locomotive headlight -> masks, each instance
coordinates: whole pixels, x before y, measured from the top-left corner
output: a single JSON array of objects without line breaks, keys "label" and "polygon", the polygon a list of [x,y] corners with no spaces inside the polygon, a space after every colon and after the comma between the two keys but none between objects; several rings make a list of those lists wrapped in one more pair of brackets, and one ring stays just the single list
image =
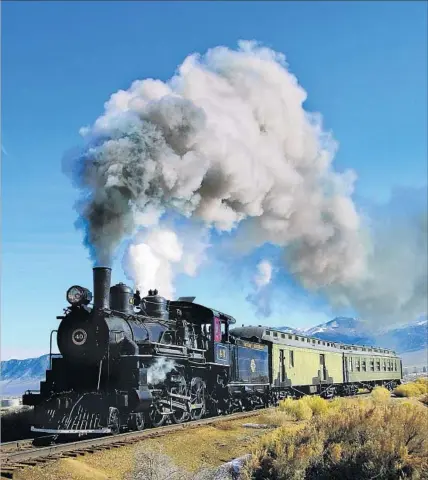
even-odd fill
[{"label": "locomotive headlight", "polygon": [[66,295],[67,300],[71,305],[75,306],[83,304],[85,305],[89,304],[92,299],[92,293],[87,289],[76,285],[69,288]]}]

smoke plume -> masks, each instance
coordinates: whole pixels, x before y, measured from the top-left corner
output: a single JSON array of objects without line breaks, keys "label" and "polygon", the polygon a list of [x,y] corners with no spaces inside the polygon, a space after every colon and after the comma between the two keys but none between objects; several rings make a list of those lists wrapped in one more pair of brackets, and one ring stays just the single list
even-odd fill
[{"label": "smoke plume", "polygon": [[272,279],[273,269],[271,263],[266,260],[263,260],[257,264],[257,273],[253,276],[254,291],[247,296],[246,300],[254,306],[256,315],[260,317],[267,317],[272,313],[271,300],[271,291],[268,287]]},{"label": "smoke plume", "polygon": [[[154,228],[160,225],[165,214],[173,213],[221,232],[233,232],[233,237],[250,251],[269,242],[281,248],[286,266],[306,288],[323,292],[339,304],[350,304],[362,310],[384,308],[395,298],[397,285],[388,276],[385,265],[390,261],[381,243],[373,242],[362,233],[362,222],[352,199],[355,174],[351,171],[340,173],[333,170],[332,163],[337,146],[331,135],[322,129],[321,115],[306,112],[303,107],[307,94],[289,70],[283,55],[252,42],[241,41],[237,50],[220,47],[213,48],[204,55],[189,55],[168,82],[153,79],[137,80],[128,88],[114,93],[105,105],[105,111],[92,126],[81,130],[86,146],[65,165],[82,194],[77,206],[80,227],[84,229],[85,241],[96,264],[110,265],[118,244],[142,228]],[[147,261],[157,271],[162,273],[166,291],[172,292],[172,266],[180,262],[182,245],[173,235],[156,230],[133,242],[128,251],[130,271],[137,284],[148,287],[151,271],[142,264]],[[409,290],[402,301],[389,304],[409,312],[418,310],[420,303],[414,304],[414,296]],[[426,275],[420,282],[410,282],[419,293],[426,286]],[[368,289],[375,299],[380,289],[383,295],[372,304],[366,302]],[[427,237],[417,240],[424,246]]]},{"label": "smoke plume", "polygon": [[368,265],[366,273],[359,281],[347,286],[331,286],[324,292],[339,306],[350,306],[356,310],[363,319],[381,328],[411,321],[428,313],[428,236],[427,193],[425,188],[420,190],[404,189],[394,191],[391,200],[380,208],[375,209],[371,212],[370,233],[370,243],[367,251]]},{"label": "smoke plume", "polygon": [[254,245],[270,242],[287,247],[289,267],[309,286],[349,282],[361,273],[364,265],[364,252],[359,233],[359,219],[351,199],[353,173],[337,174],[330,167],[336,146],[330,136],[322,131],[320,115],[307,114],[302,107],[307,95],[287,68],[284,56],[250,42],[241,42],[237,52],[220,46],[208,51],[204,56],[190,55],[178,69],[177,74],[167,83],[151,79],[134,82],[128,90],[115,93],[105,105],[105,112],[91,128],[83,129],[87,145],[74,164],[74,177],[84,194],[78,206],[88,245],[92,246],[95,263],[110,264],[115,249],[123,237],[131,235],[141,225],[153,224],[165,211],[174,210],[187,217],[197,218],[221,231],[230,231],[246,218],[254,218]]}]

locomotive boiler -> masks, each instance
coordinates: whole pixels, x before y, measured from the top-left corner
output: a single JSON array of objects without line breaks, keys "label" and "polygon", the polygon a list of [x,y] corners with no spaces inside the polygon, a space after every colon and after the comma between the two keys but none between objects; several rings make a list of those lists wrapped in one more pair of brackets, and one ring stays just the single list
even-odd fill
[{"label": "locomotive boiler", "polygon": [[51,356],[51,365],[38,392],[26,392],[22,404],[35,406],[32,431],[46,435],[116,433],[123,429],[140,430],[147,424],[158,427],[166,421],[177,423],[200,418],[206,414],[218,414],[268,403],[268,348],[258,342],[243,341],[230,336],[228,327],[236,322],[233,317],[195,303],[193,297],[184,297],[171,302],[158,295],[157,290],[150,290],[144,298],[122,283],[110,287],[111,268],[97,267],[93,269],[93,295],[88,289],[75,285],[67,291],[67,299],[70,305],[59,318],[60,324],[56,334],[60,357]]}]

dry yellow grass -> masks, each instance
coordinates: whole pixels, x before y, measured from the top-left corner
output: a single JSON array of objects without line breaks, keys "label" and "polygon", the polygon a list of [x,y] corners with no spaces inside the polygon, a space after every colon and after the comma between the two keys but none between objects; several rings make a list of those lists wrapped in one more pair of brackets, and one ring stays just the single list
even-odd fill
[{"label": "dry yellow grass", "polygon": [[[234,421],[221,422],[212,426],[206,426],[172,434],[159,438],[149,439],[140,445],[160,451],[169,457],[175,465],[189,472],[196,472],[202,468],[215,467],[233,459],[246,454],[251,451],[256,442],[266,431],[259,429],[251,429],[242,427],[243,423],[248,423],[248,419],[242,419]],[[257,416],[250,419],[252,423],[265,423]]]},{"label": "dry yellow grass", "polygon": [[315,415],[304,424],[300,423],[298,428],[293,429],[283,426],[262,437],[253,454],[252,459],[245,472],[248,478],[257,479],[321,480],[351,478],[357,480],[364,480],[372,478],[406,478],[417,479],[428,478],[428,442],[425,434],[428,424],[427,409],[419,403],[407,401],[391,402],[382,390],[378,390],[374,395],[365,399],[344,399],[334,402],[329,402],[328,408],[319,415]]},{"label": "dry yellow grass", "polygon": [[104,451],[73,458],[65,458],[49,464],[31,467],[25,469],[14,475],[14,479],[21,480],[102,480],[106,479],[111,480],[122,480],[130,472],[135,468],[135,446],[130,446],[117,449]]},{"label": "dry yellow grass", "polygon": [[[186,472],[190,472],[190,479],[193,472],[197,472],[205,468],[217,467],[228,461],[251,452],[260,437],[265,434],[266,430],[245,428],[241,425],[249,422],[248,418],[221,422],[212,426],[181,430],[176,433],[157,438],[146,439],[134,445],[73,458],[64,459],[48,464],[27,468],[16,475],[17,480],[98,480],[106,479],[113,480],[127,480],[134,477],[132,472],[139,471],[141,460],[149,452],[166,455],[179,473],[179,478],[184,478]],[[266,421],[266,416],[271,412],[264,412],[259,415],[251,418],[251,423],[270,423]],[[148,477],[143,474],[140,478],[147,480]],[[166,478],[176,478],[168,476]]]},{"label": "dry yellow grass", "polygon": [[426,378],[421,378],[413,382],[408,383],[400,385],[394,389],[394,394],[399,397],[415,397],[426,394],[428,393],[428,382]]}]

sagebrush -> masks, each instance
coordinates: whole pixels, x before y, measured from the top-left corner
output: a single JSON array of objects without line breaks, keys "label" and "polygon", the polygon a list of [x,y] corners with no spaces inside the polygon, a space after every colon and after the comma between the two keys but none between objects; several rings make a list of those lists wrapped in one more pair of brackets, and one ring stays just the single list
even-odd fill
[{"label": "sagebrush", "polygon": [[428,393],[428,378],[420,378],[415,381],[403,384],[395,388],[393,392],[396,396],[401,397],[415,397],[426,394]]},{"label": "sagebrush", "polygon": [[[263,437],[256,449],[247,467],[245,474],[249,478],[258,480],[267,479],[278,480],[353,479],[357,480],[380,479],[419,479],[428,478],[427,410],[424,406],[405,402],[390,402],[382,390],[377,390],[370,400],[342,400],[329,403],[327,409],[321,414],[313,415],[309,421],[299,429],[293,429],[283,426]],[[299,402],[308,406],[309,401],[297,400],[293,411],[299,412],[302,407],[296,407]],[[287,401],[284,406],[290,410],[290,405]]]}]

